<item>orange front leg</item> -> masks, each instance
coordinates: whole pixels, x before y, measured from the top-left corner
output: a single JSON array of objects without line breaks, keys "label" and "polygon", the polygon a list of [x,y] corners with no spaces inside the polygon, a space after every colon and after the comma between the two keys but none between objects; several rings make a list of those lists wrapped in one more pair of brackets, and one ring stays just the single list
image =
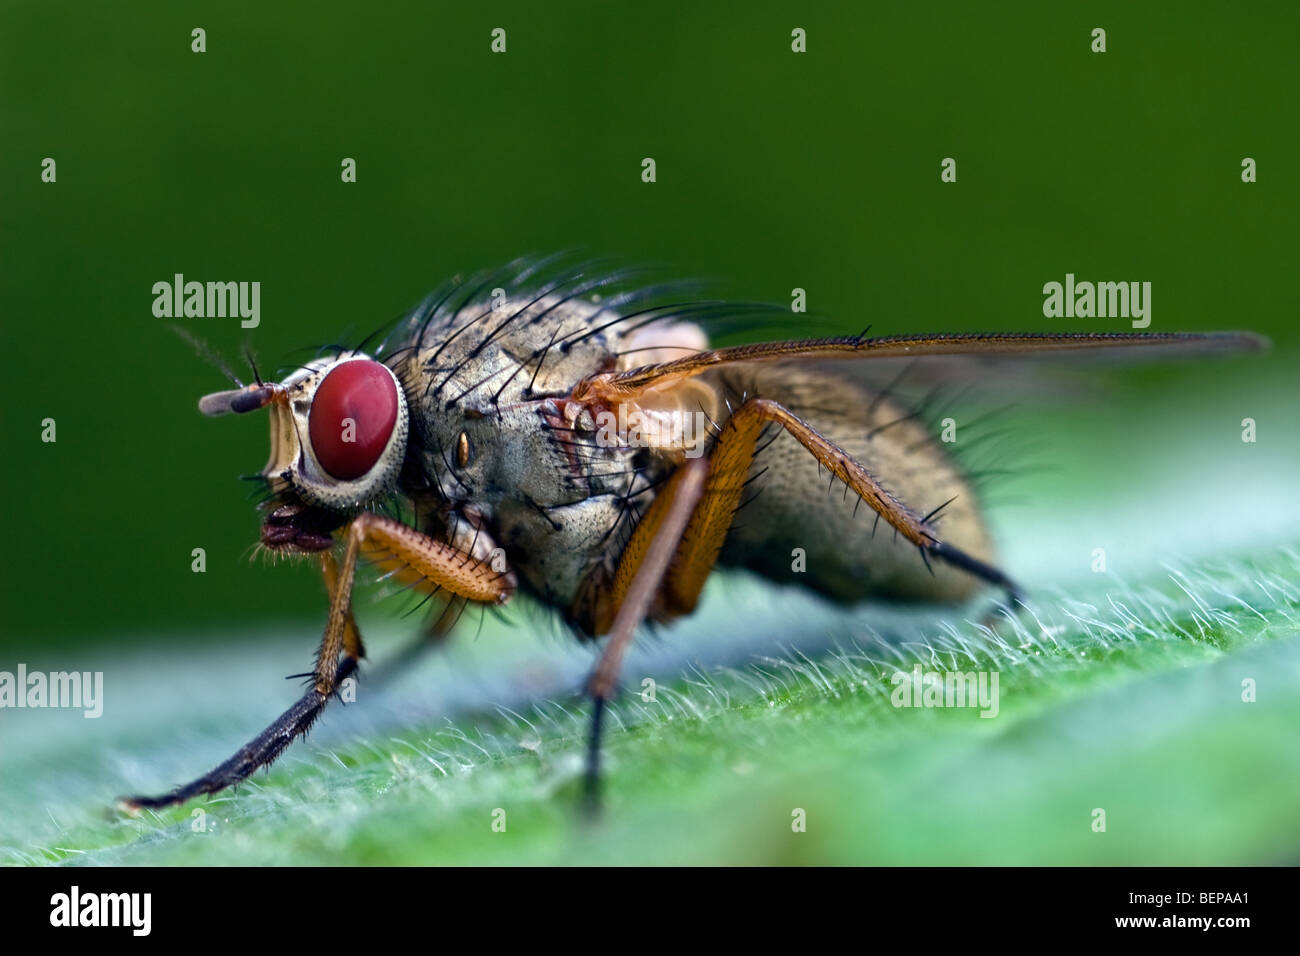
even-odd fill
[{"label": "orange front leg", "polygon": [[213,771],[165,795],[124,797],[120,802],[128,809],[159,808],[181,803],[201,794],[218,792],[247,778],[259,768],[270,764],[297,738],[308,731],[340,683],[354,673],[363,650],[350,605],[358,554],[364,549],[382,567],[428,588],[445,590],[455,596],[484,603],[504,603],[514,591],[515,581],[510,571],[494,571],[488,563],[393,520],[365,512],[346,526],[343,562],[338,565],[331,555],[321,562],[330,595],[329,617],[318,653],[312,688],[264,731]]}]

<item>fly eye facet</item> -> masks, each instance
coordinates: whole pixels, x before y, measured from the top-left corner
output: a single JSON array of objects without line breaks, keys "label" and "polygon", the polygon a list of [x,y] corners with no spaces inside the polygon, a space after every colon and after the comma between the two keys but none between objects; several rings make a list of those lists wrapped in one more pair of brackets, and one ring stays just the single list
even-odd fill
[{"label": "fly eye facet", "polygon": [[342,362],[329,372],[316,389],[308,419],[310,442],[314,453],[321,466],[334,478],[343,481],[351,481],[366,475],[378,462],[388,444],[396,424],[399,408],[398,396],[392,374],[380,363],[366,358]]}]

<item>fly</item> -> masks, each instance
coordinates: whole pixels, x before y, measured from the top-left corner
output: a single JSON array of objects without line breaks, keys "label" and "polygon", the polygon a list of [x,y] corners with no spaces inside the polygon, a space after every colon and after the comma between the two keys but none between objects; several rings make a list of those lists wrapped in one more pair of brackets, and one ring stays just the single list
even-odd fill
[{"label": "fly", "polygon": [[[198,404],[204,415],[269,411],[272,453],[261,475],[268,488],[260,545],[271,552],[308,555],[319,563],[329,595],[328,616],[307,693],[264,731],[217,769],[165,795],[124,798],[129,809],[166,807],[234,785],[271,762],[310,727],[365,654],[350,599],[360,562],[445,603],[434,630],[448,631],[466,605],[503,605],[521,592],[561,613],[577,637],[604,641],[585,688],[593,704],[586,777],[588,798],[597,796],[602,715],[615,691],[623,657],[640,624],[689,615],[715,566],[744,568],[777,583],[806,587],[833,601],[960,602],[991,586],[1015,603],[1021,590],[1001,567],[968,476],[937,438],[890,393],[854,372],[885,359],[1118,351],[1185,354],[1250,350],[1265,343],[1250,333],[1022,333],[830,337],[711,348],[704,328],[774,316],[775,309],[691,299],[675,284],[625,288],[631,276],[575,267],[546,278],[555,261],[523,262],[435,292],[376,345],[316,359],[283,380],[207,395]],[[412,519],[403,523],[382,511],[395,500]],[[819,494],[827,478],[844,485],[844,496]],[[801,551],[807,573],[794,571],[790,555]]]}]

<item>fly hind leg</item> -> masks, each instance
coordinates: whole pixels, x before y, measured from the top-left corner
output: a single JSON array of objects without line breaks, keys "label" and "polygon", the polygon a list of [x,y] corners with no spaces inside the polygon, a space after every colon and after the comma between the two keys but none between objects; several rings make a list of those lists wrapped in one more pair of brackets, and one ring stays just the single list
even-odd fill
[{"label": "fly hind leg", "polygon": [[736,515],[763,427],[771,421],[781,425],[900,534],[917,547],[928,566],[931,558],[943,561],[1007,591],[1010,601],[1018,600],[1019,588],[1002,572],[940,539],[928,521],[889,493],[865,467],[779,403],[757,398],[746,401],[723,426],[709,458],[689,460],[680,466],[639,523],[621,557],[604,611],[597,619],[596,632],[609,635],[586,688],[593,702],[586,775],[586,802],[590,812],[598,808],[601,734],[605,708],[615,689],[622,660],[637,628],[648,615],[665,618],[692,612]]},{"label": "fly hind leg", "polygon": [[[1012,605],[1022,597],[1019,587],[999,569],[974,557],[941,538],[932,523],[889,492],[866,467],[780,403],[767,399],[751,398],[737,409],[722,429],[713,453],[713,473],[708,494],[709,512],[688,530],[682,552],[667,580],[674,613],[686,613],[694,607],[703,583],[713,566],[739,504],[745,478],[753,462],[758,437],[764,425],[774,421],[782,427],[900,535],[915,546],[928,568],[934,558],[1005,591]],[[690,547],[694,538],[701,538],[699,545]]]}]

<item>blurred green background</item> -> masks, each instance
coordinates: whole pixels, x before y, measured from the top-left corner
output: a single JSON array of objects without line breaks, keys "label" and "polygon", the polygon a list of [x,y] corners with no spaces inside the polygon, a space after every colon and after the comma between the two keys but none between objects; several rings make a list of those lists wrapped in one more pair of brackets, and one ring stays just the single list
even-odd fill
[{"label": "blurred green background", "polygon": [[[730,294],[785,303],[796,285],[839,331],[1124,328],[1117,320],[1044,320],[1041,285],[1065,277],[1152,281],[1155,330],[1251,327],[1276,339],[1272,355],[1216,370],[1215,381],[1283,384],[1295,358],[1298,113],[1296,5],[966,4],[935,4],[922,16],[903,5],[827,3],[806,10],[779,3],[210,4],[56,5],[8,0],[0,30],[0,300],[8,361],[3,380],[7,546],[0,625],[8,652],[167,633],[173,642],[202,624],[317,620],[323,610],[316,575],[306,567],[271,570],[244,560],[258,521],[238,476],[262,466],[268,441],[263,420],[201,420],[194,399],[225,382],[152,314],[152,283],[172,277],[262,282],[262,326],[246,334],[232,318],[183,320],[232,360],[246,341],[266,368],[297,361],[302,347],[362,337],[451,275],[563,247],[667,264],[675,274],[718,278]],[[1203,369],[1143,372],[1175,396],[1202,387]],[[958,183],[940,183],[940,160],[957,159]],[[492,28],[507,29],[508,53],[489,52]],[[207,574],[190,573],[193,547],[207,548]],[[58,444],[39,442],[44,417],[57,419]],[[1242,157],[1256,158],[1259,182],[1241,183]],[[340,182],[341,158],[357,159],[358,182]],[[57,159],[57,184],[40,182],[42,158]],[[1108,30],[1106,54],[1089,51],[1094,26]],[[807,30],[808,53],[790,52],[794,26]],[[191,53],[191,28],[206,29],[207,53]],[[658,182],[641,182],[641,159],[656,159]]]},{"label": "blurred green background", "polygon": [[[73,709],[4,713],[0,862],[1295,862],[1300,844],[1300,782],[1293,743],[1300,684],[1296,394],[1300,8],[1291,3],[930,5],[729,3],[257,4],[48,4],[7,0],[0,12],[0,303],[8,361],[1,382],[7,560],[0,581],[0,665],[105,670],[108,720],[86,721]],[[697,614],[630,656],[627,683],[659,679],[662,707],[626,693],[614,706],[609,745],[611,826],[593,835],[572,829],[585,711],[574,695],[591,657],[518,604],[389,689],[365,683],[366,707],[336,708],[272,773],[209,802],[212,829],[194,832],[190,807],[132,821],[102,812],[124,789],[163,789],[215,764],[286,705],[325,618],[322,589],[311,567],[247,561],[259,525],[243,475],[266,460],[265,419],[200,419],[194,401],[225,381],[151,313],[153,283],[173,277],[261,282],[261,327],[245,333],[234,318],[181,320],[233,361],[247,343],[266,369],[301,360],[303,347],[362,338],[451,275],[570,247],[707,279],[734,297],[783,303],[801,286],[817,316],[792,316],[788,333],[1125,329],[1121,320],[1045,320],[1041,286],[1064,277],[1153,283],[1153,331],[1249,328],[1274,338],[1267,356],[1133,369],[1086,401],[1023,401],[1014,422],[1037,456],[988,462],[1018,473],[989,492],[1004,565],[1031,588],[1037,617],[1005,642],[933,608],[898,623],[871,606],[843,619],[807,597],[720,574]],[[1002,671],[1003,719],[893,708],[886,701],[889,668],[913,661]],[[391,658],[415,621],[393,619],[408,603],[366,601],[357,610],[375,658]],[[807,838],[789,833],[790,806],[810,809]],[[509,838],[487,826],[496,807],[510,807]],[[1113,814],[1109,837],[1088,826],[1097,806]],[[1240,441],[1242,418],[1258,420],[1258,444]],[[507,29],[507,54],[489,52],[494,27]],[[942,158],[957,159],[957,183],[940,183]],[[1242,680],[1259,680],[1258,704],[1241,702]],[[358,182],[340,182],[342,158],[357,159]],[[43,418],[56,418],[58,443],[40,443]],[[790,52],[792,28],[807,30],[807,54]],[[1107,29],[1107,53],[1090,52],[1092,28]],[[42,158],[57,160],[58,183],[41,183]],[[191,573],[192,548],[207,549],[207,573]],[[1240,181],[1245,156],[1258,161],[1258,183]],[[207,53],[191,53],[192,28],[206,29]],[[657,183],[641,182],[642,158],[657,160]],[[1109,554],[1106,574],[1089,568],[1095,547]]]}]

